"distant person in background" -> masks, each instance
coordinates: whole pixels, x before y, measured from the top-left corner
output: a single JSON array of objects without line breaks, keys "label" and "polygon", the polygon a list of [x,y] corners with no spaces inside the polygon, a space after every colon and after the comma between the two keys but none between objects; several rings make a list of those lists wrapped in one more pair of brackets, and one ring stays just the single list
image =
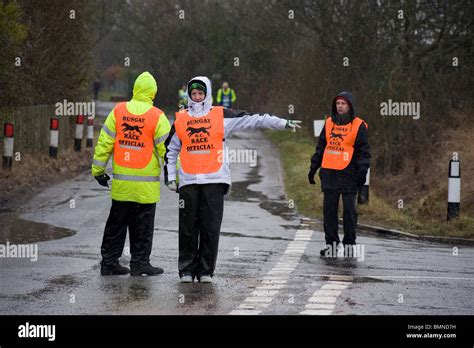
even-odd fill
[{"label": "distant person in background", "polygon": [[179,101],[178,105],[179,109],[186,108],[187,104],[187,90],[186,85],[182,85],[181,89],[178,92],[179,97]]},{"label": "distant person in background", "polygon": [[95,80],[93,82],[93,88],[94,100],[97,100],[98,98],[98,94],[101,88],[101,83],[99,78],[95,78]]},{"label": "distant person in background", "polygon": [[320,167],[319,176],[321,180],[321,187],[324,194],[323,203],[323,216],[326,246],[319,254],[325,257],[337,257],[337,247],[340,242],[338,232],[338,208],[340,195],[342,195],[343,207],[343,219],[344,237],[342,242],[344,246],[345,256],[351,257],[349,249],[356,244],[356,228],[357,222],[356,195],[361,186],[365,183],[371,157],[369,144],[367,138],[368,124],[355,114],[354,98],[350,92],[342,92],[333,99],[331,115],[326,118],[325,125],[322,129],[316,151],[312,157],[308,178],[311,185],[315,185],[314,176]]},{"label": "distant person in background", "polygon": [[224,82],[223,81],[222,88],[218,90],[216,102],[218,103],[216,104],[223,106],[227,108],[231,108],[234,106],[236,99],[236,95],[234,90],[230,88],[228,82]]}]

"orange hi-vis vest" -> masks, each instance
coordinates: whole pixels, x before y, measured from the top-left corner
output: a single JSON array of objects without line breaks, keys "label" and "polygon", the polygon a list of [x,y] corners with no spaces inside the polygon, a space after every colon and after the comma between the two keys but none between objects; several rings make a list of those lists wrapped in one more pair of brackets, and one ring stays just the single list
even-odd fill
[{"label": "orange hi-vis vest", "polygon": [[351,123],[344,125],[336,125],[328,115],[325,125],[325,133],[327,144],[323,153],[322,168],[340,170],[345,169],[351,161],[354,151],[354,146],[358,131],[362,123],[364,123],[368,129],[367,123],[358,117],[356,116]]},{"label": "orange hi-vis vest", "polygon": [[217,172],[221,167],[223,163],[224,120],[224,108],[214,106],[207,115],[199,117],[193,117],[188,114],[187,110],[182,110],[176,113],[176,120],[174,124],[176,133],[182,144],[180,155],[180,161],[183,172],[191,174],[205,174]]},{"label": "orange hi-vis vest", "polygon": [[114,109],[114,113],[116,124],[116,134],[113,157],[115,163],[121,166],[129,168],[140,169],[145,168],[149,163],[153,155],[154,145],[154,135],[160,116],[163,113],[159,108],[153,107],[145,113],[141,115],[136,115],[129,113],[126,107],[126,101],[118,104]]}]

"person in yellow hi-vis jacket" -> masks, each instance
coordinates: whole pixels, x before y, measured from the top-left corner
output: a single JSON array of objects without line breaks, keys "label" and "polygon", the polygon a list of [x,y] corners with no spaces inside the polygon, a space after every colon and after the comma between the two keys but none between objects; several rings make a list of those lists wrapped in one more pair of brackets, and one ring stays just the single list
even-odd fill
[{"label": "person in yellow hi-vis jacket", "polygon": [[181,108],[185,108],[187,105],[187,98],[186,85],[183,85],[179,91],[178,92],[179,99],[178,106],[181,110]]},{"label": "person in yellow hi-vis jacket", "polygon": [[218,90],[216,100],[217,104],[223,106],[227,108],[233,108],[237,98],[236,97],[235,91],[231,88],[229,88],[229,86],[228,82],[223,82],[222,87],[222,88]]},{"label": "person in yellow hi-vis jacket", "polygon": [[[107,162],[112,155],[113,178],[111,191],[112,205],[105,229],[101,249],[101,275],[115,275],[131,273],[132,276],[163,274],[163,269],[151,265],[149,259],[152,247],[156,204],[160,199],[160,174],[165,152],[164,142],[170,130],[170,124],[164,112],[152,105],[157,91],[156,81],[149,72],[143,72],[135,81],[132,99],[128,102],[118,103],[108,116],[101,131],[95,150],[92,167],[92,174],[100,185],[108,187],[109,176],[105,172]],[[126,240],[127,226],[129,231],[131,259],[129,269],[118,264]]]}]

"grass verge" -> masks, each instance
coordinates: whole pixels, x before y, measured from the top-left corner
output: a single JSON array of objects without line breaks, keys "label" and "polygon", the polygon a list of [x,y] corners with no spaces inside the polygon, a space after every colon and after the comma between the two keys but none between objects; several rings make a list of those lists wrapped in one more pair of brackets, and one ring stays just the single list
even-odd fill
[{"label": "grass verge", "polygon": [[[474,217],[462,212],[459,219],[455,221],[448,222],[438,214],[428,217],[426,215],[426,202],[434,202],[438,209],[446,209],[446,201],[443,187],[434,187],[428,194],[414,201],[405,209],[398,209],[396,200],[380,196],[371,188],[370,193],[370,200],[368,205],[358,205],[358,211],[359,215],[358,222],[364,224],[368,224],[405,231],[419,235],[428,235],[469,238],[474,238]],[[289,132],[268,132],[264,134],[269,138],[279,151],[284,172],[284,180],[285,188],[288,198],[293,200],[299,212],[304,215],[322,220],[322,207],[323,195],[320,189],[319,178],[316,174],[316,186],[311,186],[308,182],[307,175],[310,164],[310,159],[315,150],[315,143],[313,139],[303,135]],[[375,180],[371,176],[371,181]],[[342,208],[340,203],[340,213]]]}]

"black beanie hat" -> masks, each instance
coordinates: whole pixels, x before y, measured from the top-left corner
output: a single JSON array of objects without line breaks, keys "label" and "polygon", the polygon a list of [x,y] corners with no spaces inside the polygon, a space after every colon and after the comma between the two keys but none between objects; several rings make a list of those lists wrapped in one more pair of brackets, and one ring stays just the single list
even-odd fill
[{"label": "black beanie hat", "polygon": [[191,95],[191,91],[194,89],[197,89],[203,91],[207,96],[207,89],[205,83],[199,80],[194,80],[189,83],[188,92],[188,94]]}]

